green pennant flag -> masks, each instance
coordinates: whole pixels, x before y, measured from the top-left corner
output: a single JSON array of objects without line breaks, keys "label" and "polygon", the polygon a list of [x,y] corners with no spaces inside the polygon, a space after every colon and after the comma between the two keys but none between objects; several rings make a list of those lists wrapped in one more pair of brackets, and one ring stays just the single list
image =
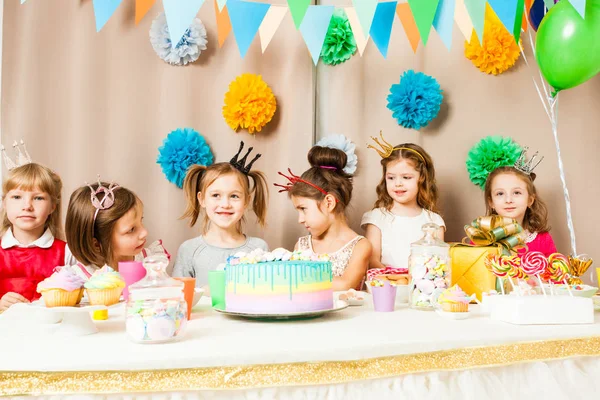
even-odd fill
[{"label": "green pennant flag", "polygon": [[307,10],[312,0],[287,0],[290,12],[293,18],[294,24],[298,30],[303,20]]},{"label": "green pennant flag", "polygon": [[426,45],[428,38],[436,13],[438,5],[440,0],[408,0],[409,5],[422,40],[424,46]]},{"label": "green pennant flag", "polygon": [[514,29],[513,33],[516,43],[519,44],[522,25],[523,15],[525,7],[525,0],[518,0],[517,7]]}]

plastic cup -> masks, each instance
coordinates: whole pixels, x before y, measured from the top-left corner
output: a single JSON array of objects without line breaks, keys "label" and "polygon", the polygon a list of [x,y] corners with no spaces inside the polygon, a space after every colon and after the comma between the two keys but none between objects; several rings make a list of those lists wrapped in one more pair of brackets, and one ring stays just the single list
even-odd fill
[{"label": "plastic cup", "polygon": [[384,286],[370,286],[373,298],[374,310],[378,312],[393,312],[395,308],[395,301],[397,289],[396,286],[392,286],[388,281],[383,281]]},{"label": "plastic cup", "polygon": [[195,278],[191,277],[175,277],[174,279],[178,280],[184,283],[184,297],[187,304],[187,319],[190,319],[193,303],[195,284]]},{"label": "plastic cup", "polygon": [[225,271],[221,270],[214,271],[208,271],[208,281],[212,304],[213,307],[217,306],[217,305],[224,308],[225,304],[225,290],[226,286],[225,281],[226,278]]},{"label": "plastic cup", "polygon": [[126,302],[129,296],[129,292],[128,287],[133,284],[144,278],[146,274],[146,270],[144,267],[142,262],[134,261],[128,261],[124,262],[119,262],[118,265],[119,272],[123,278],[125,282],[125,287],[123,291],[123,298]]}]

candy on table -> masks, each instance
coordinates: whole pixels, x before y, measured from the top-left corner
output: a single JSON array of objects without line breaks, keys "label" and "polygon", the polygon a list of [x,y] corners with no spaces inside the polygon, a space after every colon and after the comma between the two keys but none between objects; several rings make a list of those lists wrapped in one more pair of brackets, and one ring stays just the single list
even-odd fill
[{"label": "candy on table", "polygon": [[446,289],[449,284],[449,269],[446,259],[436,255],[422,255],[411,258],[411,283],[412,287],[411,300],[414,305],[421,307],[432,307],[434,302],[432,300],[434,292],[439,289]]},{"label": "candy on table", "polygon": [[341,294],[340,293],[339,299],[342,300],[357,300],[359,301],[364,300],[364,296],[359,292],[353,289],[351,289],[346,292]]}]

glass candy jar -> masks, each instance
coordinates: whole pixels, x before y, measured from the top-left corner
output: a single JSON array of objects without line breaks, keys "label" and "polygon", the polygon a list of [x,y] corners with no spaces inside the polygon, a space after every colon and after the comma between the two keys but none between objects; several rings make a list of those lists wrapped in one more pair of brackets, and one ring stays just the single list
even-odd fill
[{"label": "glass candy jar", "polygon": [[450,286],[451,280],[450,260],[449,253],[450,246],[437,237],[437,233],[440,227],[433,223],[428,223],[423,225],[422,229],[424,234],[423,238],[418,241],[411,244],[411,250],[409,260],[409,273],[411,277],[411,281],[409,287],[409,305],[411,308],[424,310],[433,310],[436,301],[440,294]]},{"label": "glass candy jar", "polygon": [[174,340],[183,334],[187,323],[187,304],[184,298],[183,290],[184,286],[183,282],[170,278],[166,272],[168,261],[167,257],[158,256],[146,258],[143,263],[147,272],[145,278],[129,286],[129,296],[126,313],[126,331],[129,338],[138,343],[161,343]]}]

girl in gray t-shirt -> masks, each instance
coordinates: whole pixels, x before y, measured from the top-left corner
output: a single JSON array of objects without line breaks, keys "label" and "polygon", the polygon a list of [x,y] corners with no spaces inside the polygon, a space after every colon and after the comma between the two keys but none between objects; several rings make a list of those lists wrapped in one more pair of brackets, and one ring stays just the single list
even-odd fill
[{"label": "girl in gray t-shirt", "polygon": [[268,190],[265,175],[259,171],[250,171],[252,164],[260,157],[259,153],[246,165],[247,158],[251,151],[252,146],[243,157],[239,158],[244,145],[242,141],[238,153],[228,162],[217,163],[210,166],[193,165],[188,169],[183,186],[186,199],[186,210],[182,218],[190,218],[190,227],[195,225],[202,211],[203,216],[201,236],[188,240],[181,245],[177,254],[173,273],[174,277],[196,277],[196,286],[200,287],[208,285],[208,271],[217,269],[218,265],[226,262],[228,257],[240,252],[249,252],[258,248],[269,251],[267,243],[263,239],[246,236],[241,229],[245,211],[251,205],[261,227],[265,225]]}]

